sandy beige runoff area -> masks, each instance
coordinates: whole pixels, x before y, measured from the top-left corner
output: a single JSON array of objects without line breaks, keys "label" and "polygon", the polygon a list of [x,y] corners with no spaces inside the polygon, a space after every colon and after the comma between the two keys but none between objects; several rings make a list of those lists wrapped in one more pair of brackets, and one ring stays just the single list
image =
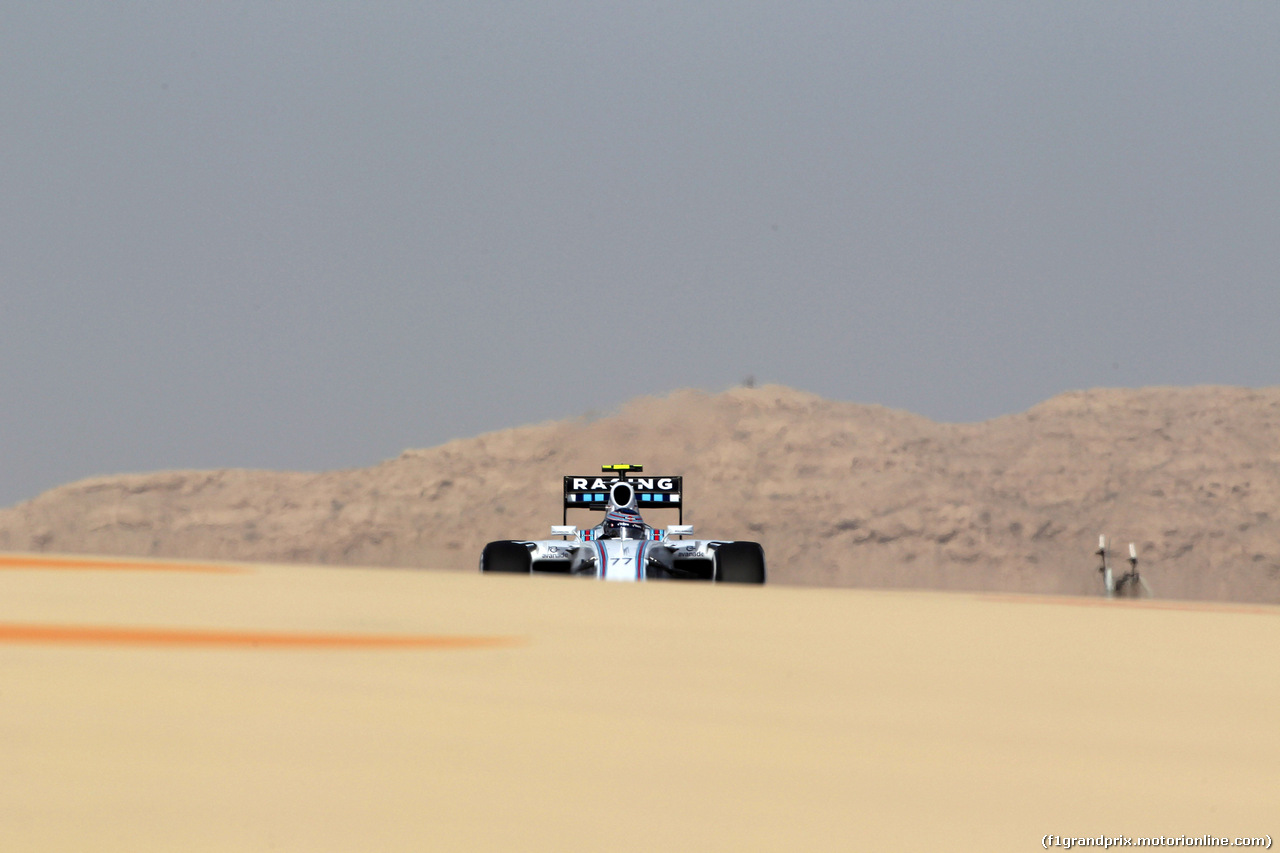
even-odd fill
[{"label": "sandy beige runoff area", "polygon": [[0,570],[0,625],[83,626],[169,633],[508,638],[498,647],[353,648],[6,640],[0,643],[0,851],[701,850],[1032,850],[1044,835],[1276,835],[1280,827],[1280,608],[931,593],[667,584],[622,585],[563,578],[486,577],[451,573],[261,565],[243,573],[49,568],[32,563]]}]

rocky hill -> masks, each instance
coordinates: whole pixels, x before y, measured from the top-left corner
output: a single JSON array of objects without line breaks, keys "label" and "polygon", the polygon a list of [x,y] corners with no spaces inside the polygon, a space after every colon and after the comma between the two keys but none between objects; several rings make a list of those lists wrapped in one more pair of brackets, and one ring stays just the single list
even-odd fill
[{"label": "rocky hill", "polygon": [[1143,573],[1160,597],[1280,602],[1280,388],[1157,388],[1071,392],[1018,414],[975,424],[940,424],[899,410],[827,400],[777,385],[712,394],[684,390],[665,397],[637,399],[612,416],[532,425],[405,453],[371,468],[312,473],[235,470],[171,472],[108,477],[76,482],[0,512],[0,549],[442,568],[474,570],[481,547],[490,539],[544,537],[560,517],[561,475],[594,472],[604,461],[640,462],[649,472],[684,474],[688,522],[703,535],[756,539],[765,544],[772,582],[804,584],[1024,591],[1093,594],[1101,589],[1092,554],[1100,532],[1139,546]]}]

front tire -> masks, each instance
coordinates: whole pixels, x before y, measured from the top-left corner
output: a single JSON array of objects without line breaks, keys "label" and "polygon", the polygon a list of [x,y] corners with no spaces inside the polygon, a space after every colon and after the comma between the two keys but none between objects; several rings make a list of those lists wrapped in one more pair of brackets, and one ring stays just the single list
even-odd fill
[{"label": "front tire", "polygon": [[525,545],[514,541],[496,541],[488,543],[484,548],[480,560],[480,569],[482,573],[511,573],[530,574],[532,570],[531,552]]},{"label": "front tire", "polygon": [[714,580],[718,582],[756,584],[764,584],[766,574],[763,548],[756,542],[741,541],[725,543],[714,551]]}]

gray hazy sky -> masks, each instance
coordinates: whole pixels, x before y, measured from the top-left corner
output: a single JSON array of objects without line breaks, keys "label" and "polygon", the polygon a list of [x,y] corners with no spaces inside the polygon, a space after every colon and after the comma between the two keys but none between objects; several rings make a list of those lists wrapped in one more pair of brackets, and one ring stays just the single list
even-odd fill
[{"label": "gray hazy sky", "polygon": [[1019,410],[1069,388],[1163,384],[1276,385],[1280,359],[1280,2],[691,2],[74,3],[2,1],[0,17],[0,505],[86,475],[190,467],[334,468],[360,465],[485,430],[609,409],[632,396],[692,386],[720,391],[750,375],[840,399],[902,407],[940,420],[978,420]]}]

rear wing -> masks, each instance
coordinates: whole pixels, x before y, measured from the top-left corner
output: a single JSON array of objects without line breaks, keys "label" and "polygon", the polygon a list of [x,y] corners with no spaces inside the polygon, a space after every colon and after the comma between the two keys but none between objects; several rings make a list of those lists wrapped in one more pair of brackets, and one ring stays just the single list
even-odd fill
[{"label": "rear wing", "polygon": [[[678,509],[682,523],[682,501],[683,493],[681,476],[626,476],[625,481],[635,491],[636,505],[642,512],[646,509]],[[623,477],[604,475],[588,475],[584,476],[565,476],[563,498],[564,514],[567,519],[568,508],[605,511],[613,485],[621,481]]]}]

